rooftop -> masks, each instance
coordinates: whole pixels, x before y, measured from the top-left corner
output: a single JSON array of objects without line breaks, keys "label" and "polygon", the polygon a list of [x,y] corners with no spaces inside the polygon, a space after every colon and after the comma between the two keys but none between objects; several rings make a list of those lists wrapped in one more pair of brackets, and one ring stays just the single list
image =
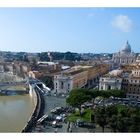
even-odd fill
[{"label": "rooftop", "polygon": [[38,61],[38,64],[50,65],[54,65],[59,63],[45,61]]},{"label": "rooftop", "polygon": [[63,72],[64,75],[74,75],[82,72],[86,70],[83,69],[80,69],[76,70],[72,70]]}]

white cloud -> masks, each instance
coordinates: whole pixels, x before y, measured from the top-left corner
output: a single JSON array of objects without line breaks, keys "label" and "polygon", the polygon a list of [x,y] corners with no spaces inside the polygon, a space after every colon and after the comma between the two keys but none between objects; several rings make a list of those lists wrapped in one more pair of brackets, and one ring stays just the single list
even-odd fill
[{"label": "white cloud", "polygon": [[94,13],[90,13],[89,12],[88,17],[94,17],[96,15]]},{"label": "white cloud", "polygon": [[133,22],[132,21],[128,16],[124,15],[119,15],[115,17],[112,22],[112,25],[117,28],[124,32],[130,32],[132,30]]}]

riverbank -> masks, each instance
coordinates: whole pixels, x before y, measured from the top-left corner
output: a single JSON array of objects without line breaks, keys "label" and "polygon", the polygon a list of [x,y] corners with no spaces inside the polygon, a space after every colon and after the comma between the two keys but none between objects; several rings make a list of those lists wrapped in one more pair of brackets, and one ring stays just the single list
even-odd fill
[{"label": "riverbank", "polygon": [[35,127],[37,120],[43,115],[44,111],[44,100],[43,96],[38,90],[35,86],[35,88],[31,87],[30,87],[32,91],[32,95],[30,96],[35,96],[33,97],[35,101],[36,99],[36,104],[33,112],[30,118],[29,119],[29,120],[21,132],[31,132],[33,127]]}]

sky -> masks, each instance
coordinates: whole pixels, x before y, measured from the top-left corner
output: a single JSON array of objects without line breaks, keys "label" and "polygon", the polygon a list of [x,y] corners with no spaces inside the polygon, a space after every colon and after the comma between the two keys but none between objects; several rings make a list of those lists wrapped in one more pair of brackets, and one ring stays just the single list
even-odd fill
[{"label": "sky", "polygon": [[140,8],[0,8],[0,51],[12,51],[35,52],[40,52],[53,51],[66,52],[68,51],[80,53],[112,53],[117,52],[123,48],[127,40],[130,42],[131,47],[134,52],[140,52]]}]

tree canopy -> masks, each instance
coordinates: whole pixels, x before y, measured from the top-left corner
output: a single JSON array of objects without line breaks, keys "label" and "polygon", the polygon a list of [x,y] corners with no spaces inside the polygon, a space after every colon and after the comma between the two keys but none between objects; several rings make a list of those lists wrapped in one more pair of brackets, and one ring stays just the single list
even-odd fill
[{"label": "tree canopy", "polygon": [[85,102],[89,100],[91,100],[91,96],[87,94],[86,95],[86,90],[78,89],[77,90],[73,90],[71,91],[69,96],[66,100],[66,102],[70,105],[74,107],[79,107],[80,106]]},{"label": "tree canopy", "polygon": [[100,125],[103,129],[104,132],[104,129],[105,125],[109,125],[110,129],[114,132],[140,132],[140,110],[139,108],[129,107],[121,105],[111,105],[113,106],[101,107],[97,107],[94,112],[95,117],[96,119],[96,123]]}]

